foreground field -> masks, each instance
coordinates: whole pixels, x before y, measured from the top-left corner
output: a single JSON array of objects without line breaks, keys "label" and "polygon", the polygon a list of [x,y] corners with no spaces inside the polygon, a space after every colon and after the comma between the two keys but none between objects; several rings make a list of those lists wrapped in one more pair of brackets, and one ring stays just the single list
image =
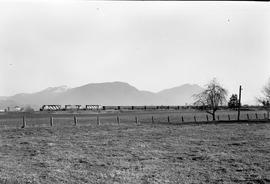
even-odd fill
[{"label": "foreground field", "polygon": [[34,127],[23,129],[0,129],[0,183],[135,183],[235,183],[270,183],[270,124],[262,124],[194,125],[190,125],[134,124],[124,123],[120,125],[112,124],[65,127]]}]

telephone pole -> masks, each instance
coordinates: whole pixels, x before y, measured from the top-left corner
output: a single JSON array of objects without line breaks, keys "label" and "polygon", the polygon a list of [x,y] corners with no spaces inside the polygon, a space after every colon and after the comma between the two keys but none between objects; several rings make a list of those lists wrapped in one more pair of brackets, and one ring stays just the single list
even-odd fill
[{"label": "telephone pole", "polygon": [[241,100],[241,94],[242,88],[240,84],[239,91],[239,96],[238,109],[238,117],[237,119],[239,122],[240,118],[240,114]]}]

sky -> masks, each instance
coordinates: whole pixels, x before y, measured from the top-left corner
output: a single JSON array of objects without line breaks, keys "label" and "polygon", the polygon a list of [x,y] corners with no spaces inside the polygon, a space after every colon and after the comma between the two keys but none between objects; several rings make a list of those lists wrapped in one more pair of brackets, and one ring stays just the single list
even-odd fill
[{"label": "sky", "polygon": [[203,86],[215,77],[230,93],[238,93],[239,85],[243,86],[242,97],[243,103],[254,103],[255,97],[261,96],[261,91],[270,76],[270,7],[268,2],[217,2],[137,1],[29,1],[16,1],[0,1],[0,96],[8,96],[20,93],[30,93],[39,91],[49,87],[64,85],[75,87],[91,83],[118,81],[126,82],[141,90],[148,90],[154,92],[188,83],[197,84]]}]

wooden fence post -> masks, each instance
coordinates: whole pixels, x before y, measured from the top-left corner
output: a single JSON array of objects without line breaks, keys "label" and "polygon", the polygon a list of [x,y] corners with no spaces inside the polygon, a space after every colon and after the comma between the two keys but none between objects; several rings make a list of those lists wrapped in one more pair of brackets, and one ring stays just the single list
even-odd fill
[{"label": "wooden fence post", "polygon": [[97,125],[100,125],[100,118],[98,114],[97,117]]},{"label": "wooden fence post", "polygon": [[182,122],[184,122],[184,117],[182,115]]},{"label": "wooden fence post", "polygon": [[120,119],[118,115],[117,114],[117,119],[116,117],[118,125],[120,124]]},{"label": "wooden fence post", "polygon": [[230,122],[230,115],[228,113],[228,119]]},{"label": "wooden fence post", "polygon": [[168,115],[168,123],[170,123],[170,117]]},{"label": "wooden fence post", "polygon": [[209,119],[208,120],[208,115],[206,115],[207,123]]},{"label": "wooden fence post", "polygon": [[217,117],[217,118],[219,122],[219,114]]},{"label": "wooden fence post", "polygon": [[136,115],[135,120],[136,124],[138,124],[138,117]]},{"label": "wooden fence post", "polygon": [[194,120],[196,123],[196,116],[194,116]]},{"label": "wooden fence post", "polygon": [[258,119],[258,115],[259,114],[255,113],[256,121]]},{"label": "wooden fence post", "polygon": [[77,118],[78,117],[74,116],[74,124],[76,127],[77,123]]},{"label": "wooden fence post", "polygon": [[51,115],[50,120],[50,125],[52,128],[53,124],[53,117]]},{"label": "wooden fence post", "polygon": [[154,123],[154,117],[152,115],[152,123]]},{"label": "wooden fence post", "polygon": [[249,114],[247,114],[247,120],[249,120]]},{"label": "wooden fence post", "polygon": [[21,128],[25,128],[26,127],[26,123],[25,116],[23,116],[23,124]]}]

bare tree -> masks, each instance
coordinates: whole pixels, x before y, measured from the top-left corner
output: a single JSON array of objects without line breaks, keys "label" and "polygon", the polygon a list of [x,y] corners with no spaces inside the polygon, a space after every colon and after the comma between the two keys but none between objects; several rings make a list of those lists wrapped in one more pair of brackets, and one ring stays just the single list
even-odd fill
[{"label": "bare tree", "polygon": [[214,121],[215,119],[215,113],[218,109],[220,105],[222,105],[226,102],[227,90],[220,85],[215,78],[207,84],[205,90],[198,94],[193,95],[196,101],[194,103],[195,105],[204,107],[203,110],[206,110],[206,112],[212,115]]},{"label": "bare tree", "polygon": [[263,87],[262,91],[263,97],[257,98],[257,99],[263,106],[267,111],[267,116],[269,120],[270,103],[270,79],[269,77],[267,84]]}]

